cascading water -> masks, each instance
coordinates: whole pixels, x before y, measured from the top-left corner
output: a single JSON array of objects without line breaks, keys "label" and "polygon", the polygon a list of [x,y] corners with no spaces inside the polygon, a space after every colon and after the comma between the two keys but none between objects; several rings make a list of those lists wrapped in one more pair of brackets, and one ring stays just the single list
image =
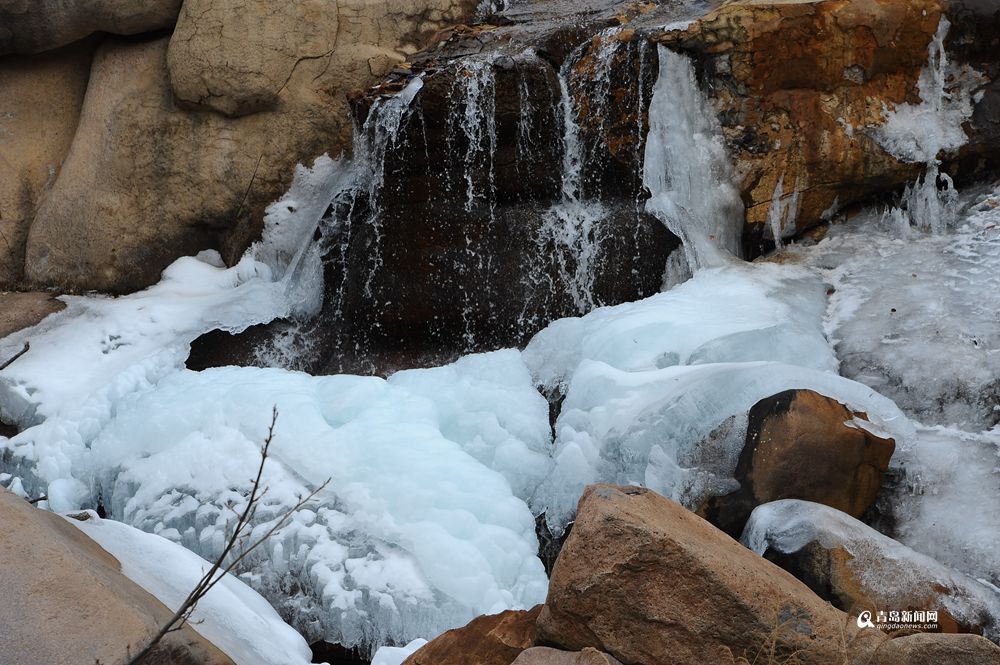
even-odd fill
[{"label": "cascading water", "polygon": [[[588,147],[581,137],[580,112],[573,92],[574,74],[580,60],[594,45],[589,40],[568,56],[559,72],[560,107],[563,128],[562,147],[561,200],[544,216],[539,235],[539,253],[550,244],[554,249],[561,278],[578,313],[584,313],[598,305],[594,297],[594,282],[601,259],[600,252],[603,231],[601,223],[607,212],[600,202],[600,192],[587,192],[585,166],[588,162]],[[617,38],[621,28],[610,28],[595,38],[592,72],[588,74],[582,85],[590,84],[592,88],[586,88],[589,107],[588,117],[597,120],[597,137],[604,136],[606,110],[611,88],[611,74],[613,60],[622,42]],[[606,148],[600,141],[592,148],[600,151]]]},{"label": "cascading water", "polygon": [[693,65],[686,56],[673,52],[661,45],[658,49],[660,70],[649,108],[649,130],[646,142],[643,172],[643,181],[651,196],[646,207],[647,211],[662,221],[683,243],[685,257],[692,270],[721,265],[740,253],[740,241],[744,209],[735,182],[733,170],[721,138],[719,123],[710,109],[710,103],[698,87]]},{"label": "cascading water", "polygon": [[[496,222],[496,169],[495,160],[497,149],[496,90],[495,58],[471,58],[464,61],[460,75],[455,77],[449,97],[450,112],[447,121],[447,142],[449,154],[461,164],[465,190],[464,212],[471,213],[479,204],[488,206],[487,233],[490,233]],[[476,306],[480,303],[476,295],[462,290],[462,316],[464,324],[464,341],[466,351],[475,348],[476,341],[471,322]],[[474,265],[479,272],[488,272],[492,257],[476,251],[467,231],[464,262],[456,268],[465,271]],[[485,172],[485,178],[476,177]]]}]

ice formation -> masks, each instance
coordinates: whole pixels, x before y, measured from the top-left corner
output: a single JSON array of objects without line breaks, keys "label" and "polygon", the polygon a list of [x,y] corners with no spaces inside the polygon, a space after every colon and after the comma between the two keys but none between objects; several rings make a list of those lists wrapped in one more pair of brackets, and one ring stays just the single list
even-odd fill
[{"label": "ice formation", "polygon": [[910,415],[925,424],[956,425],[972,432],[987,429],[1000,422],[997,406],[1000,395],[1000,333],[996,317],[1000,301],[1000,189],[990,191],[974,190],[961,204],[968,210],[955,229],[943,235],[917,234],[906,240],[899,238],[889,222],[880,228],[878,215],[874,210],[845,224],[832,225],[827,237],[817,244],[790,249],[789,256],[814,269],[834,288],[825,327],[841,361],[841,374],[866,384],[892,399]]},{"label": "ice formation", "polygon": [[[266,600],[234,576],[228,574],[199,601],[191,619],[190,626],[226,654],[238,665],[306,665],[312,662],[311,650],[305,640],[283,620]],[[88,519],[82,520],[77,517],[68,520],[118,560],[123,574],[159,600],[171,610],[176,610],[209,569],[211,564],[190,551],[168,540],[112,520],[102,520],[92,511]]]},{"label": "ice formation", "polygon": [[732,477],[745,435],[745,414],[758,400],[795,387],[815,390],[869,414],[878,429],[900,438],[911,436],[911,426],[896,406],[867,387],[835,375],[836,361],[820,329],[825,304],[822,284],[805,270],[774,265],[735,265],[700,271],[685,284],[640,302],[599,309],[583,317],[556,321],[536,336],[523,354],[538,383],[549,391],[566,395],[556,425],[553,470],[534,498],[535,512],[545,512],[548,523],[557,532],[571,520],[580,491],[586,484],[599,481],[643,485],[692,507],[705,497],[735,490]]},{"label": "ice formation", "polygon": [[[106,405],[112,416],[88,441],[86,423],[59,420],[60,427],[81,442],[77,447],[48,439],[45,454],[28,462],[42,445],[37,427],[20,434],[12,444],[35,443],[34,450],[20,450],[24,469],[32,468],[42,486],[68,504],[100,494],[114,518],[175,541],[210,559],[220,552],[232,516],[245,502],[273,404],[281,414],[265,476],[269,492],[258,514],[260,530],[329,477],[331,486],[270,539],[266,549],[242,574],[308,637],[366,646],[403,642],[461,625],[479,614],[532,605],[544,599],[547,578],[538,559],[533,516],[511,486],[526,492],[546,469],[547,407],[515,351],[468,357],[449,367],[400,373],[388,381],[371,377],[315,377],[276,369],[226,368],[198,372],[179,370]],[[57,452],[73,461],[64,466],[52,462]]]},{"label": "ice formation", "polygon": [[649,131],[646,140],[643,181],[651,196],[646,206],[647,211],[662,221],[682,242],[688,263],[694,269],[721,265],[730,256],[739,256],[744,207],[735,183],[734,173],[722,140],[719,124],[706,97],[698,88],[693,65],[687,56],[673,52],[660,44],[658,48],[660,70],[649,107]]},{"label": "ice formation", "polygon": [[917,104],[900,104],[893,110],[886,109],[884,113],[885,123],[871,133],[882,147],[899,160],[910,163],[923,163],[926,167],[923,175],[905,189],[902,207],[893,212],[901,229],[911,226],[938,234],[953,224],[957,218],[956,192],[950,177],[940,171],[941,157],[956,151],[968,141],[963,125],[973,114],[972,90],[980,79],[979,74],[967,66],[959,68],[949,63],[944,43],[951,24],[942,16],[938,29],[929,46],[929,63],[922,71],[918,83],[921,102]]},{"label": "ice formation", "polygon": [[870,609],[903,609],[921,606],[929,601],[937,602],[955,618],[968,624],[984,626],[990,639],[1000,639],[1000,590],[949,568],[929,556],[917,552],[871,528],[841,511],[817,503],[788,499],[762,505],[754,509],[740,540],[760,555],[769,549],[784,553],[795,553],[813,541],[826,549],[842,548],[852,556],[848,565],[865,595],[877,603],[879,607]]}]

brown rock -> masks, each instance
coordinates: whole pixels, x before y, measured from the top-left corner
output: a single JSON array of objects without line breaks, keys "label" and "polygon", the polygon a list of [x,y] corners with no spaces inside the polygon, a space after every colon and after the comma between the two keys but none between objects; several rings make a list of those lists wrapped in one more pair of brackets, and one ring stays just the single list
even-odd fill
[{"label": "brown rock", "polygon": [[[65,308],[65,304],[47,293],[18,293],[0,292],[0,339],[17,331],[35,325],[47,316]],[[4,363],[5,358],[0,358],[0,364]]]},{"label": "brown rock", "polygon": [[450,630],[428,643],[404,661],[404,665],[509,665],[522,651],[536,645],[536,630],[535,623],[541,609],[540,605],[528,611],[506,611],[499,614],[478,617],[464,627]]},{"label": "brown rock", "polygon": [[91,44],[83,44],[33,57],[13,56],[0,60],[0,288],[16,284],[23,279],[24,258],[26,238],[39,201],[58,176],[76,130],[87,84],[92,48]]},{"label": "brown rock", "polygon": [[853,413],[837,401],[809,390],[792,390],[761,400],[750,411],[746,441],[734,476],[740,483],[740,489],[728,495],[710,498],[697,512],[732,536],[739,537],[754,507],[780,499],[800,499],[828,505],[857,518],[861,517],[874,502],[895,447],[894,440],[881,438],[851,423],[856,419],[867,420],[865,414]]},{"label": "brown rock", "polygon": [[918,0],[902,3],[873,0],[738,0],[725,4],[684,31],[667,32],[661,39],[672,47],[694,53],[713,82],[714,99],[743,178],[742,189],[747,208],[748,237],[745,244],[754,244],[763,232],[779,180],[783,179],[782,203],[788,205],[799,195],[799,210],[787,213],[783,225],[803,230],[819,222],[825,211],[851,204],[913,178],[917,172],[914,166],[901,164],[883,150],[859,128],[881,125],[883,104],[890,106],[915,99],[917,79],[928,58],[928,47],[944,8],[941,0]]},{"label": "brown rock", "polygon": [[0,0],[0,55],[15,53],[35,53],[60,47],[99,31],[120,35],[131,35],[169,28],[173,25],[183,0],[76,0],[69,2],[62,0]]},{"label": "brown rock", "polygon": [[922,633],[886,641],[876,652],[870,665],[1000,665],[1000,648],[985,638],[974,635],[950,635]]},{"label": "brown rock", "polygon": [[592,646],[632,665],[696,665],[741,657],[779,663],[794,652],[800,663],[822,664],[863,662],[886,637],[879,630],[858,630],[853,619],[817,598],[807,587],[782,570],[759,557],[679,505],[643,488],[596,485],[587,488],[580,502],[574,527],[553,570],[547,599],[538,621],[539,641],[574,650]]},{"label": "brown rock", "polygon": [[[172,614],[165,606],[122,574],[117,560],[60,516],[35,508],[22,499],[0,489],[0,520],[4,524],[5,536],[0,543],[0,565],[5,573],[0,578],[0,631],[4,665],[78,665],[99,662],[106,665],[121,665],[129,653],[144,645]],[[230,659],[188,625],[183,630],[169,634],[146,660],[149,664],[202,665],[233,665]]]},{"label": "brown rock", "polygon": [[[933,632],[983,634],[988,629],[993,630],[1000,619],[995,608],[1000,607],[1000,592],[925,555],[916,552],[840,511],[816,503],[789,500],[764,505],[755,510],[741,539],[744,544],[793,574],[821,597],[856,617],[863,611],[878,612],[937,611],[937,619],[925,628]],[[922,623],[911,616],[904,621],[899,617],[892,622]]]},{"label": "brown rock", "polygon": [[578,652],[563,651],[546,647],[533,647],[522,652],[511,665],[621,665],[620,661],[609,655],[588,647]]}]

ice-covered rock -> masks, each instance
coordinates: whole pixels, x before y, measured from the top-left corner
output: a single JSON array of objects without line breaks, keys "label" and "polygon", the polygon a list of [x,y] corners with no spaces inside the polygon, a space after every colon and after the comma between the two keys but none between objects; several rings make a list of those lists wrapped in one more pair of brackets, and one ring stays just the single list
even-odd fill
[{"label": "ice-covered rock", "polygon": [[813,276],[792,266],[734,265],[700,271],[684,284],[640,302],[599,309],[583,317],[559,320],[537,335],[523,354],[538,383],[552,395],[566,395],[556,424],[553,470],[534,498],[535,512],[546,512],[548,524],[558,532],[571,518],[582,487],[597,481],[645,485],[692,508],[709,496],[731,493],[737,486],[732,478],[745,440],[747,411],[760,400],[786,390],[806,388],[834,398],[854,410],[868,413],[877,431],[896,437],[910,436],[911,427],[896,406],[867,387],[831,373],[837,364],[820,328],[825,305],[823,285]]},{"label": "ice-covered rock", "polygon": [[1000,332],[996,317],[1000,302],[1000,191],[973,190],[962,200],[964,215],[958,227],[945,235],[914,233],[903,240],[889,223],[880,225],[877,211],[861,215],[849,223],[831,226],[828,236],[818,244],[787,249],[785,254],[817,270],[834,288],[825,325],[841,361],[841,374],[866,384],[895,401],[910,415],[927,424],[955,425],[974,432],[1000,423],[1000,412],[996,407],[1000,390]]},{"label": "ice-covered rock", "polygon": [[792,556],[780,557],[779,562],[840,608],[856,614],[861,611],[939,611],[938,624],[947,632],[983,632],[993,640],[1000,638],[1000,589],[981,583],[876,531],[841,511],[817,503],[788,499],[765,504],[755,509],[741,538],[743,543],[761,555],[769,551]]},{"label": "ice-covered rock", "polygon": [[[191,626],[223,651],[238,665],[306,665],[312,661],[310,648],[303,638],[285,623],[266,600],[233,575],[226,575],[199,601],[191,617]],[[187,549],[162,537],[142,531],[116,521],[100,519],[95,513],[67,520],[120,561],[123,574],[158,599],[172,611],[176,611],[210,568],[211,564]]]}]

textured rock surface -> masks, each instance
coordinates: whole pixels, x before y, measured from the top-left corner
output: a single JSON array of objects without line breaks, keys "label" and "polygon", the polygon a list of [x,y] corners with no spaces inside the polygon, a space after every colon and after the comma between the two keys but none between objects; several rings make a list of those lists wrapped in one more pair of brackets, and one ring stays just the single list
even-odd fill
[{"label": "textured rock surface", "polygon": [[[36,508],[5,490],[0,490],[0,517],[6,534],[0,543],[0,560],[4,573],[0,578],[0,593],[5,601],[0,606],[0,626],[4,665],[76,665],[99,662],[106,665],[118,665],[124,661],[128,653],[143,645],[171,615],[166,607],[122,574],[117,560],[61,517]],[[146,660],[151,664],[198,665],[232,665],[232,661],[188,626],[181,631],[170,633]]]},{"label": "textured rock surface", "polygon": [[642,488],[596,485],[587,488],[579,504],[577,520],[551,575],[549,594],[538,620],[539,641],[574,650],[590,646],[610,654],[622,662],[637,665],[722,663],[731,656],[774,658],[775,663],[795,652],[799,663],[865,662],[886,635],[876,630],[858,630],[853,619],[820,600],[797,579],[747,550],[697,516],[661,496]]},{"label": "textured rock surface", "polygon": [[[308,163],[325,152],[336,156],[350,146],[351,121],[346,94],[374,82],[430,32],[472,10],[472,0],[425,4],[344,2],[337,4],[272,3],[265,12],[263,3],[188,3],[174,36],[141,43],[107,40],[96,53],[78,130],[63,169],[31,225],[26,254],[28,282],[72,288],[134,291],[156,281],[162,269],[176,257],[215,247],[229,260],[235,260],[259,233],[264,208],[288,188],[295,163]],[[219,114],[260,111],[235,118]]]},{"label": "textured rock surface", "polygon": [[874,665],[997,665],[1000,661],[1000,647],[982,637],[973,635],[949,635],[924,633],[898,638],[885,642],[876,652],[870,663]]},{"label": "textured rock surface", "polygon": [[25,245],[30,224],[40,199],[56,180],[75,133],[88,79],[92,46],[87,43],[32,57],[16,56],[0,59],[0,288],[14,285],[23,279]]},{"label": "textured rock surface", "polygon": [[782,203],[790,206],[798,195],[798,210],[787,213],[783,226],[804,229],[819,222],[825,211],[849,205],[875,193],[886,191],[916,176],[915,167],[899,163],[862,132],[852,132],[849,127],[880,126],[883,106],[914,100],[916,79],[928,60],[928,45],[937,28],[942,8],[941,0],[918,0],[902,3],[873,0],[795,0],[786,2],[738,1],[726,4],[686,30],[663,34],[662,42],[695,55],[707,81],[741,172],[748,227],[744,245],[755,253],[779,182],[782,178]]},{"label": "textured rock surface", "polygon": [[[31,292],[21,293],[0,292],[0,338],[22,329],[35,325],[48,315],[63,309],[65,304],[55,299],[52,294]],[[4,362],[6,358],[0,358],[0,363]]]},{"label": "textured rock surface", "polygon": [[578,652],[563,651],[546,647],[534,647],[523,651],[511,665],[621,665],[620,661],[609,655],[588,647]]},{"label": "textured rock surface", "polygon": [[530,611],[508,611],[498,614],[478,617],[464,627],[448,631],[425,645],[406,660],[403,665],[509,665],[524,650],[535,645],[536,641],[535,623],[542,606],[537,606]]},{"label": "textured rock surface", "polygon": [[710,498],[698,512],[731,536],[739,537],[754,507],[780,499],[800,499],[829,505],[858,519],[874,504],[895,446],[894,440],[879,437],[852,423],[855,419],[866,420],[864,414],[854,414],[835,400],[807,390],[785,392],[758,402],[750,411],[746,441],[734,476],[740,483],[740,489],[728,495]]},{"label": "textured rock surface", "polygon": [[12,53],[35,53],[60,47],[99,31],[120,35],[130,35],[170,28],[176,19],[183,0],[85,0],[0,0],[0,55]]},{"label": "textured rock surface", "polygon": [[391,67],[422,46],[442,25],[459,22],[469,17],[475,5],[471,0],[428,0],[417,4],[397,1],[363,2],[356,0],[308,0],[304,2],[280,3],[258,0],[236,3],[213,0],[190,0],[185,3],[171,42],[168,58],[172,88],[179,100],[231,115],[241,115],[278,106],[284,92],[301,92],[306,72],[323,80],[317,86],[349,90],[366,86],[370,77],[383,77]]}]

